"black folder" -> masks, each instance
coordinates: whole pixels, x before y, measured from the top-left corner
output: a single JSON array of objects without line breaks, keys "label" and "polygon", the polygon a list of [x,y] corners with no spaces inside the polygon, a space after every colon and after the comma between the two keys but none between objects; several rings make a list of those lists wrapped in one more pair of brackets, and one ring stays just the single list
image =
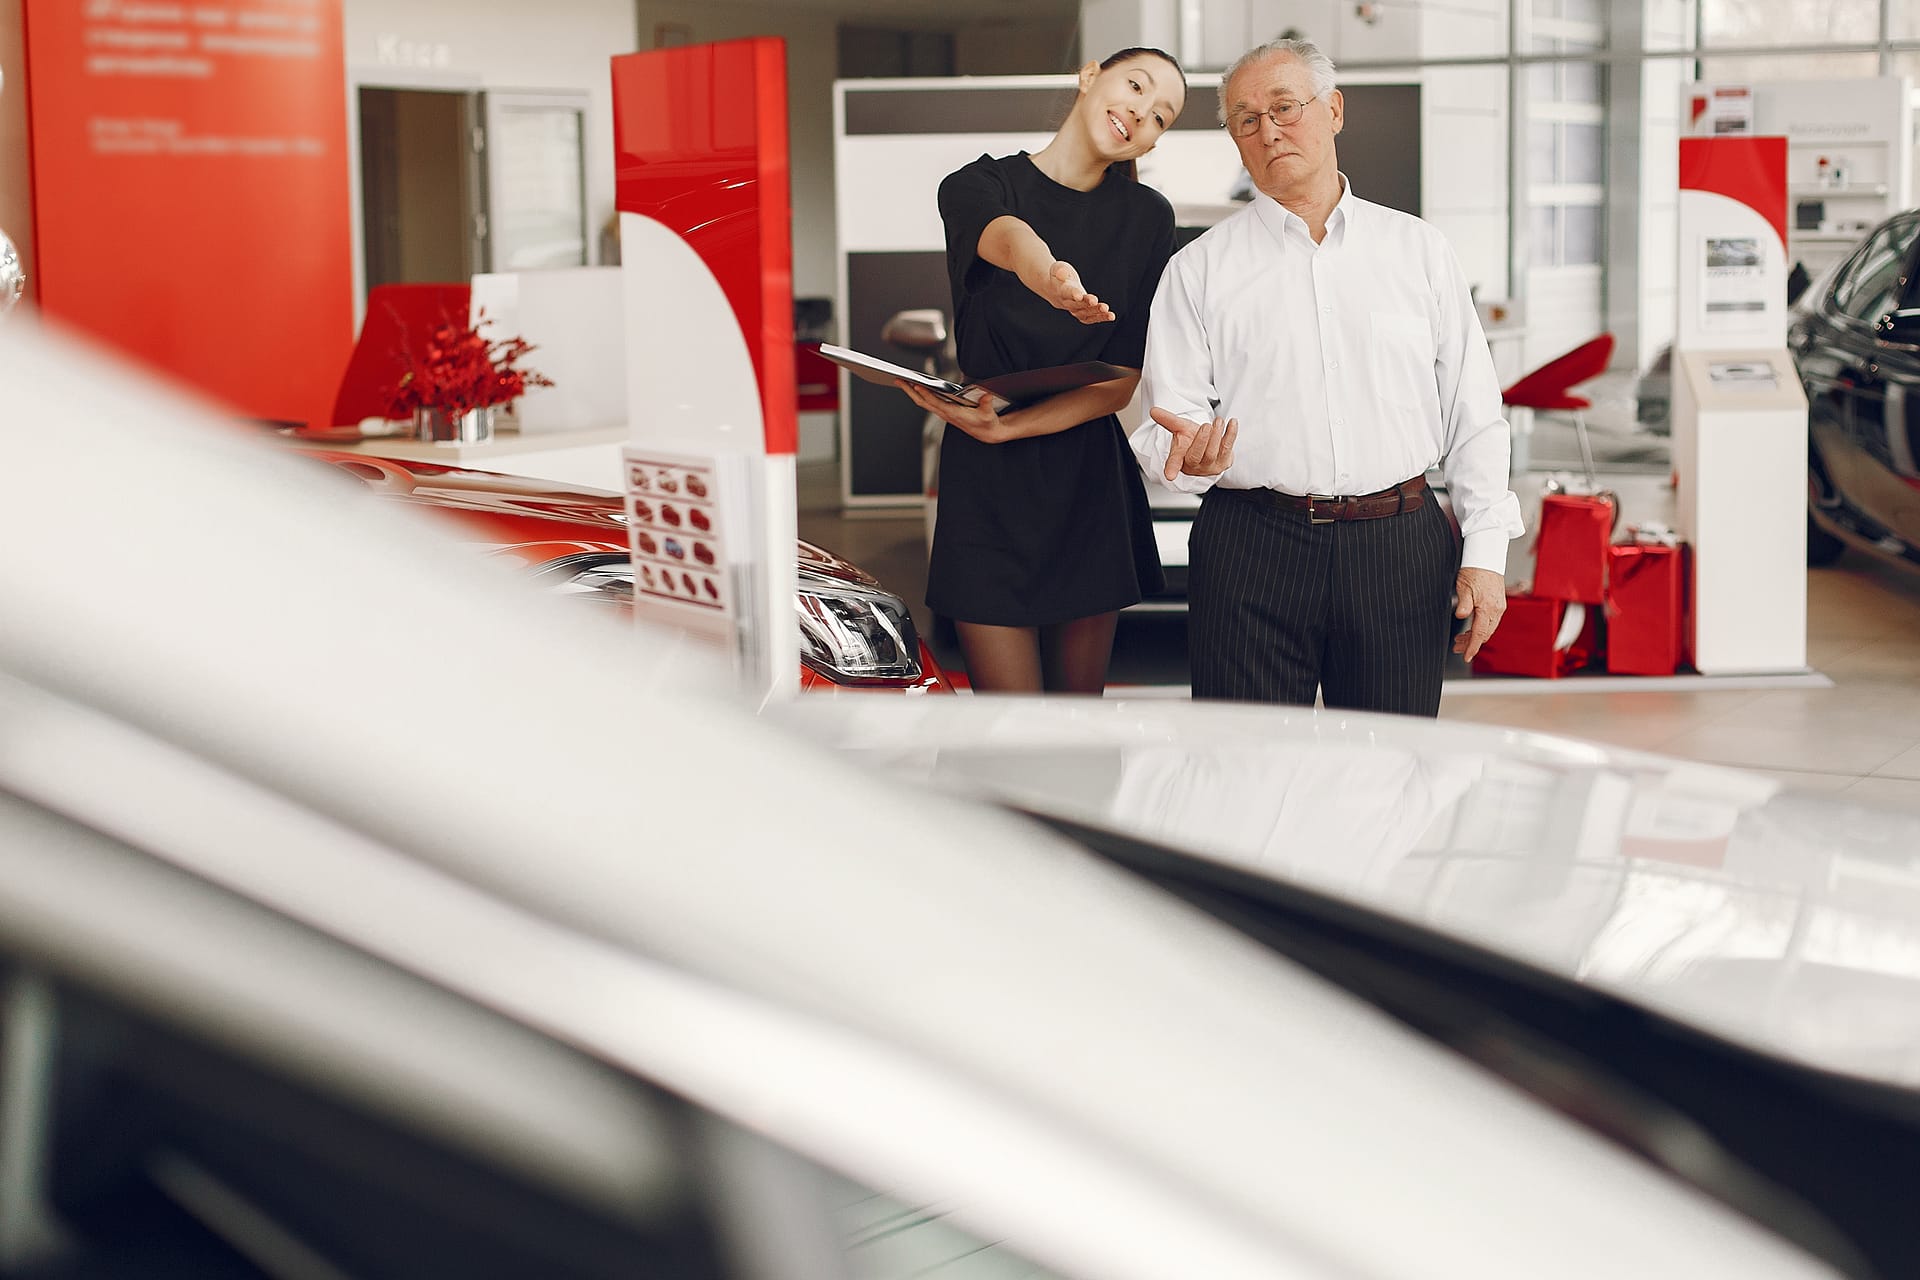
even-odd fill
[{"label": "black folder", "polygon": [[889,386],[900,380],[918,385],[951,402],[975,407],[988,395],[1005,407],[1018,407],[1068,390],[1130,376],[1134,371],[1102,361],[1092,361],[1018,372],[963,385],[839,346],[823,343],[819,348],[821,355],[866,381]]}]

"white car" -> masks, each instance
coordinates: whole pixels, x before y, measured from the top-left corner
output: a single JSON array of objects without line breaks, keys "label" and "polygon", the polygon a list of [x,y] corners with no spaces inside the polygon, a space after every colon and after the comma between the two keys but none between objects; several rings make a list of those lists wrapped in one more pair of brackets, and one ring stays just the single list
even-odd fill
[{"label": "white car", "polygon": [[[0,1026],[0,1268],[8,1275],[526,1276],[1276,1278],[1836,1276],[1854,1263],[1844,1246],[1661,1169],[1220,918],[1226,908],[1142,877],[1084,838],[895,777],[748,713],[681,644],[540,604],[523,578],[477,562],[434,525],[198,416],[159,390],[17,327],[0,331],[6,502],[0,504]],[[1034,702],[1003,706],[1035,759],[1098,707]],[[1157,703],[1120,732],[1139,744],[1181,741],[1180,709]],[[1579,852],[1552,845],[1539,865],[1548,880]],[[1178,798],[1179,769],[1142,795]]]}]

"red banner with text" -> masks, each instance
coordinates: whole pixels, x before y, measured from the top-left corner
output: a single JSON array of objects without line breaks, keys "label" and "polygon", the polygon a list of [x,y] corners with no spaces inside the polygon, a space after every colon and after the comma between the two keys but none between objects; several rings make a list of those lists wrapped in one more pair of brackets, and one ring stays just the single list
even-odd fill
[{"label": "red banner with text", "polygon": [[353,342],[350,203],[341,0],[28,0],[24,3],[39,302],[45,312],[226,403],[245,417],[324,422]]}]

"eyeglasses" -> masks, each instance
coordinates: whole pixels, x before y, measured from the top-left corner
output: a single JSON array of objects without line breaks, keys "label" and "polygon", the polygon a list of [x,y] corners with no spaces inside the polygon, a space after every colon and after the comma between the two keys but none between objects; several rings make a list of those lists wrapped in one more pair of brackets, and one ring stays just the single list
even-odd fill
[{"label": "eyeglasses", "polygon": [[1317,94],[1305,100],[1296,102],[1291,101],[1283,102],[1265,111],[1245,111],[1237,113],[1228,119],[1226,126],[1234,137],[1247,137],[1258,131],[1262,117],[1271,118],[1276,126],[1285,127],[1298,123],[1308,104],[1315,100]]}]

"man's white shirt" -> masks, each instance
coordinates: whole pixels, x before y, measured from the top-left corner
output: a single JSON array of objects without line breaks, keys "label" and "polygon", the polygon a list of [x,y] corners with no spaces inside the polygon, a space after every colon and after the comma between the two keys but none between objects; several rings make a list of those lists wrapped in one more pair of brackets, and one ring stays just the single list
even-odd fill
[{"label": "man's white shirt", "polygon": [[[1508,541],[1524,532],[1519,507],[1509,485],[1510,433],[1488,345],[1455,255],[1438,231],[1417,218],[1355,197],[1342,176],[1343,192],[1317,245],[1303,220],[1264,194],[1173,256],[1152,303],[1143,376],[1143,402],[1202,424],[1215,416],[1239,419],[1233,466],[1219,477],[1178,476],[1173,487],[1196,494],[1211,487],[1270,488],[1286,493],[1347,496],[1377,492],[1422,474],[1439,461],[1464,538],[1462,565],[1504,573]],[[1133,448],[1150,475],[1162,479],[1172,436],[1148,417],[1132,436]]]}]

